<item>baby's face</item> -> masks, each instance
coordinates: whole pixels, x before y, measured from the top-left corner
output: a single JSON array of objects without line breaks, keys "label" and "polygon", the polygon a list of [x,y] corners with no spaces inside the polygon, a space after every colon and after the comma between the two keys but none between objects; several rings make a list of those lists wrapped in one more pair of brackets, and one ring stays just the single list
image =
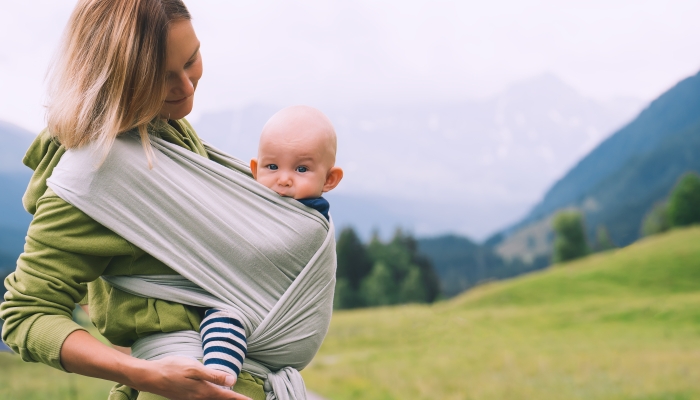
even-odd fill
[{"label": "baby's face", "polygon": [[324,155],[323,147],[318,142],[318,138],[287,138],[279,137],[274,141],[261,141],[257,163],[257,168],[256,180],[262,184],[283,196],[301,199],[318,197],[322,195],[329,171],[333,165],[328,163],[328,157]]},{"label": "baby's face", "polygon": [[293,106],[281,110],[268,121],[262,131],[257,159],[251,160],[251,169],[256,180],[281,195],[298,199],[315,198],[332,189],[339,183],[343,175],[342,169],[335,167],[336,138],[334,129],[328,118],[316,109],[305,106]]}]

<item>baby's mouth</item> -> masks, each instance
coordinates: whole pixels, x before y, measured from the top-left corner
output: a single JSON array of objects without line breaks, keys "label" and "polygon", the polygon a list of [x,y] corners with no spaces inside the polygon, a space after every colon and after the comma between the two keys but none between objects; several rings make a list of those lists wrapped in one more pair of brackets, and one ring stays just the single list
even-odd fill
[{"label": "baby's mouth", "polygon": [[280,196],[285,197],[293,197],[293,194],[291,194],[285,191],[281,191],[275,190]]}]

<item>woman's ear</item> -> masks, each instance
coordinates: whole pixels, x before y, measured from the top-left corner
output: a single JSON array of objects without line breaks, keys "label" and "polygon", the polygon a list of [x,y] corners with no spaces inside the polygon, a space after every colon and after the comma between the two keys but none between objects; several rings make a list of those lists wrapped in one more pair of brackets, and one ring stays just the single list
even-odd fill
[{"label": "woman's ear", "polygon": [[332,167],[328,173],[326,179],[325,183],[323,187],[323,193],[327,192],[335,188],[339,184],[343,177],[343,170],[339,167]]},{"label": "woman's ear", "polygon": [[257,180],[257,167],[258,163],[256,158],[252,158],[250,162],[250,168],[252,173],[255,180]]}]

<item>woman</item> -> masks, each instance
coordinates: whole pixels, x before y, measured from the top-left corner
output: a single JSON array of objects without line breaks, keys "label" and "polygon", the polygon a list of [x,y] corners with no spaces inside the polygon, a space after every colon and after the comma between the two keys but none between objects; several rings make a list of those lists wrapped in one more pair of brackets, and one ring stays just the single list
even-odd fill
[{"label": "woman", "polygon": [[28,231],[24,253],[19,258],[16,271],[6,279],[5,301],[0,308],[0,318],[4,319],[3,340],[26,361],[42,362],[57,369],[121,383],[110,393],[110,399],[153,399],[162,396],[172,399],[247,399],[264,399],[263,382],[243,372],[231,392],[216,385],[232,386],[233,376],[205,368],[194,360],[172,357],[156,361],[138,360],[102,344],[71,320],[71,312],[77,302],[89,303],[92,320],[106,338],[116,345],[129,347],[137,338],[155,333],[198,329],[201,317],[197,309],[160,300],[140,298],[113,288],[98,278],[102,275],[174,274],[170,268],[104,227],[58,197],[45,183],[65,150],[97,142],[103,154],[95,154],[95,165],[99,164],[118,135],[135,129],[140,133],[145,152],[151,154],[148,132],[203,156],[207,155],[199,138],[184,118],[192,109],[194,93],[203,71],[198,40],[190,22],[190,15],[181,0],[80,0],[69,21],[59,59],[52,71],[48,112],[48,127],[35,141],[23,161],[35,171],[23,200],[25,208],[35,216]]}]

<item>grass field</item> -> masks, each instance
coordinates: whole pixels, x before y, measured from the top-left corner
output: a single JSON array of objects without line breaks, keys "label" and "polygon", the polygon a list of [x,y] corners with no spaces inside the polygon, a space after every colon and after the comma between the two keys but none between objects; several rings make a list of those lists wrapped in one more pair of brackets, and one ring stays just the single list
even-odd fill
[{"label": "grass field", "polygon": [[616,399],[653,400],[700,399],[700,228],[694,228],[644,240],[624,249],[592,256],[583,260],[511,280],[481,286],[455,299],[431,306],[409,306],[335,313],[330,332],[318,356],[303,373],[308,387],[331,399]]},{"label": "grass field", "polygon": [[[700,227],[674,232],[642,241],[624,249],[592,256],[583,260],[511,280],[481,286],[455,299],[430,306],[407,306],[335,313],[330,332],[318,356],[303,373],[308,388],[333,400],[354,399],[602,399],[659,400],[700,399]],[[9,354],[0,354],[0,399],[105,399],[111,383],[60,373],[42,365],[21,363],[18,358]]]},{"label": "grass field", "polygon": [[[80,400],[107,399],[110,390],[114,383],[102,380],[93,379],[73,374],[68,374],[49,367],[42,364],[22,362],[16,354],[0,352],[0,400]],[[88,327],[88,317],[81,311],[76,314],[78,322]],[[107,342],[92,325],[87,329],[102,341]]]}]

